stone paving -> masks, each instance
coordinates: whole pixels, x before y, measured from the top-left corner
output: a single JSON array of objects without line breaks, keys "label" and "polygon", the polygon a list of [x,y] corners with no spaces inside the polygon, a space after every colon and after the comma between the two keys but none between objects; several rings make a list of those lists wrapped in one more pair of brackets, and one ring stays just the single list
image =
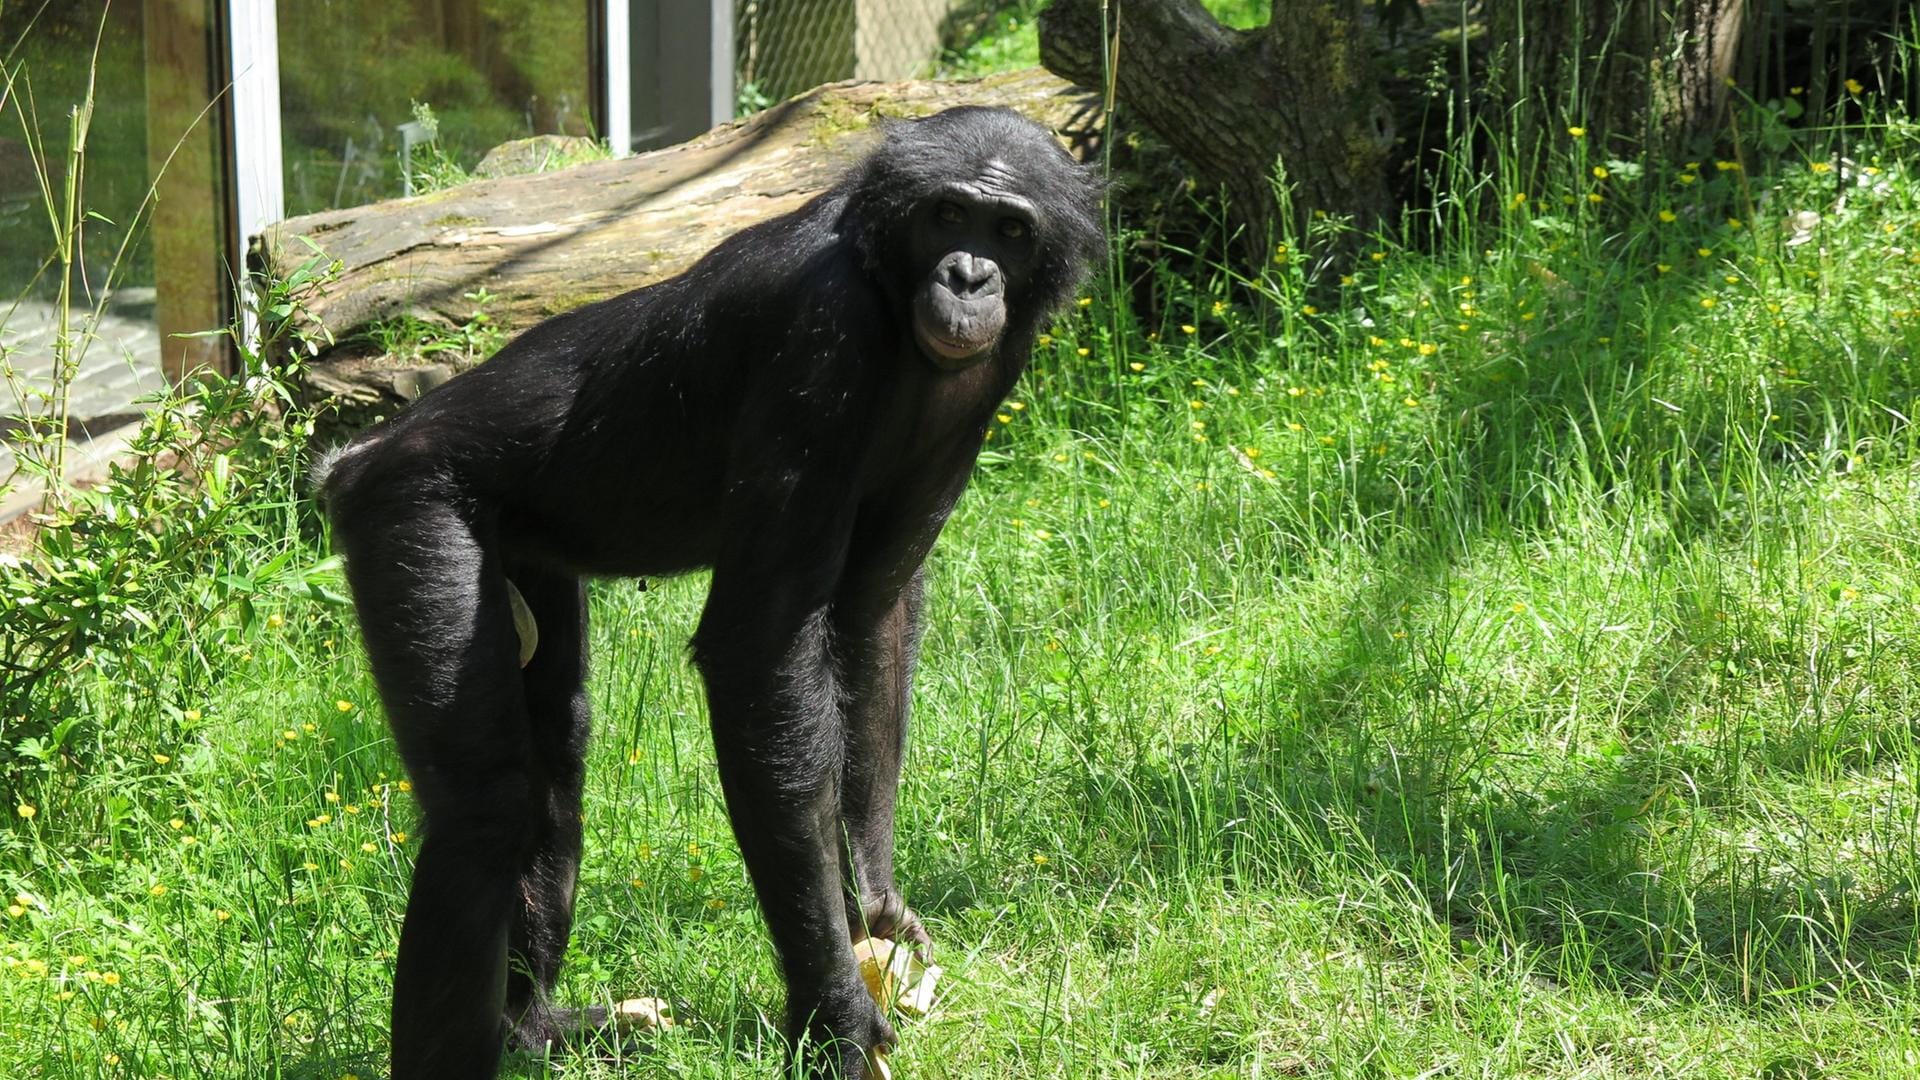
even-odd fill
[{"label": "stone paving", "polygon": [[[136,420],[142,408],[134,402],[165,387],[157,329],[151,320],[153,288],[122,288],[92,326],[77,376],[70,389],[71,432],[78,442]],[[19,384],[45,393],[52,385],[57,311],[52,303],[29,298],[11,309],[0,304],[0,366],[11,367]],[[8,380],[0,379],[0,435],[16,427],[22,406]],[[17,464],[12,449],[0,441],[0,485],[14,473]],[[75,335],[89,327],[88,311],[74,311]],[[44,411],[44,401],[28,400],[28,411]]]}]

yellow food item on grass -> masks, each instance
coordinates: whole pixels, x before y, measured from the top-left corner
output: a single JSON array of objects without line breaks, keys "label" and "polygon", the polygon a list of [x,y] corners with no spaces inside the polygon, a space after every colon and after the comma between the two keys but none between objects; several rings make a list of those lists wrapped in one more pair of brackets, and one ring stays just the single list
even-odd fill
[{"label": "yellow food item on grass", "polygon": [[911,1017],[925,1017],[932,1008],[937,984],[942,972],[937,965],[923,962],[910,946],[886,939],[870,937],[854,944],[853,948],[861,975],[874,999],[883,1009],[894,1008]]}]

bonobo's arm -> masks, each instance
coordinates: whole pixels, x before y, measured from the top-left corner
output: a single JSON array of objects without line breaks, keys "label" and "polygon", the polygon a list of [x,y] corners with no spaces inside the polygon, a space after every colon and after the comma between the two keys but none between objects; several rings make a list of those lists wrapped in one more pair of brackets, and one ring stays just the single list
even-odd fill
[{"label": "bonobo's arm", "polygon": [[854,938],[870,935],[929,946],[929,936],[899,894],[894,875],[895,807],[920,638],[924,561],[969,478],[979,446],[979,431],[969,428],[957,433],[946,448],[892,491],[869,499],[861,506],[847,567],[833,609],[834,648],[846,686],[842,822],[847,834],[848,880],[859,895],[849,897],[847,915]]},{"label": "bonobo's arm", "polygon": [[[818,1064],[821,1044],[833,1038],[852,1041],[833,1054],[844,1076],[860,1076],[863,1049],[892,1041],[892,1033],[863,988],[848,945],[840,855],[840,794],[844,724],[830,641],[831,607],[847,556],[856,505],[861,446],[869,433],[858,385],[836,385],[857,374],[858,366],[790,344],[771,361],[740,419],[722,503],[722,536],[707,602],[692,647],[706,684],[716,751],[729,814],[787,980],[789,1036],[810,1035]],[[806,335],[839,343],[837,335]]]}]

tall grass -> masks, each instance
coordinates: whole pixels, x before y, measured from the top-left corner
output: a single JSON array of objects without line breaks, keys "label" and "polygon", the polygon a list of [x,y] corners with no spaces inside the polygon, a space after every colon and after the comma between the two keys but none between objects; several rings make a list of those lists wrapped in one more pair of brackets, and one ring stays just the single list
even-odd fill
[{"label": "tall grass", "polygon": [[[1920,1067],[1915,929],[1920,927],[1920,743],[1915,728],[1920,607],[1915,360],[1920,348],[1920,129],[1871,101],[1877,121],[1849,129],[1845,156],[1815,141],[1699,163],[1603,159],[1570,132],[1551,149],[1551,172],[1459,170],[1427,233],[1372,239],[1345,278],[1310,258],[1316,238],[1283,238],[1258,274],[1223,263],[1119,277],[1060,320],[995,425],[976,480],[936,552],[900,826],[901,881],[937,939],[948,988],[934,1017],[907,1026],[895,1067],[908,1076],[1906,1077]],[[91,752],[47,754],[12,778],[0,878],[11,899],[0,957],[0,1075],[378,1076],[415,820],[330,563],[303,539],[290,486],[255,503],[285,541],[206,552],[164,595],[206,601],[246,581],[245,602],[186,604],[167,620],[180,634],[121,646],[172,679],[163,698],[128,696],[82,667],[64,709]],[[575,1000],[662,994],[687,1022],[622,1065],[587,1055],[512,1062],[514,1075],[769,1075],[780,989],[714,782],[699,686],[683,657],[704,581],[595,586],[595,712],[580,915],[563,991]],[[236,470],[284,467],[284,446],[232,461]]]}]

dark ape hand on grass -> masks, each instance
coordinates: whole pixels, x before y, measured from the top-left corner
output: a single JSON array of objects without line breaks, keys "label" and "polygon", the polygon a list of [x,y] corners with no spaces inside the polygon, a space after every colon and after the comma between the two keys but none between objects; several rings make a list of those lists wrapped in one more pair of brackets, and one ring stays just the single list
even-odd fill
[{"label": "dark ape hand on grass", "polygon": [[569,933],[581,843],[583,759],[587,736],[585,575],[664,576],[711,566],[712,584],[691,648],[705,683],[726,806],[788,984],[787,1029],[812,1074],[860,1077],[895,1036],[858,975],[851,943],[868,935],[929,944],[892,876],[894,805],[919,633],[922,563],[971,474],[988,422],[1025,367],[1037,329],[1067,298],[1101,249],[1097,180],[1042,129],[1009,111],[967,108],[890,126],[880,147],[837,186],[792,213],[735,234],[680,276],[534,326],[491,360],[354,440],[331,462],[323,485],[382,699],[426,821],[399,946],[392,1019],[394,1079],[493,1077],[506,1039],[537,1049],[606,1017],[557,1009],[549,1000]]}]

